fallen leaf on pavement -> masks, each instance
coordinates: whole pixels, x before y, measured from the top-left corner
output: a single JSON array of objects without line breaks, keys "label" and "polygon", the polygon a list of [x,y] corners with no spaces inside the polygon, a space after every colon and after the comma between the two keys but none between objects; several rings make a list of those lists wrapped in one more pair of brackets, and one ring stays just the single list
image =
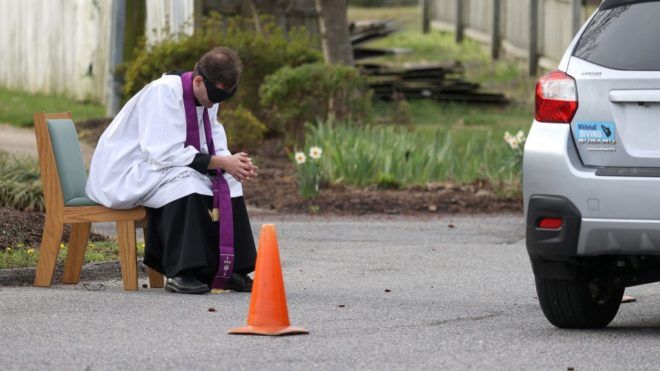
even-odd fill
[{"label": "fallen leaf on pavement", "polygon": [[621,303],[631,303],[636,302],[636,298],[632,297],[633,296],[624,295],[622,298]]}]

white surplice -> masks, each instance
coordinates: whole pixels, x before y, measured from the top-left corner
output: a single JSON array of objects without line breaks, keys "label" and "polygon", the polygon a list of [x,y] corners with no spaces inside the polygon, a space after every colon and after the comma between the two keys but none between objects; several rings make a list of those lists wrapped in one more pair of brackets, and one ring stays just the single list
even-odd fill
[{"label": "white surplice", "polygon": [[[116,208],[131,208],[141,205],[154,208],[158,208],[179,198],[195,193],[212,196],[210,178],[189,167],[198,151],[193,146],[185,146],[186,134],[186,123],[181,78],[176,75],[164,75],[159,79],[151,82],[127,102],[100,138],[92,159],[86,191],[90,199],[107,207]],[[230,156],[225,130],[217,120],[218,103],[208,110],[216,153],[220,156]],[[208,153],[203,124],[203,107],[197,107],[201,152]],[[229,174],[225,173],[232,197],[242,196],[242,185]]]}]

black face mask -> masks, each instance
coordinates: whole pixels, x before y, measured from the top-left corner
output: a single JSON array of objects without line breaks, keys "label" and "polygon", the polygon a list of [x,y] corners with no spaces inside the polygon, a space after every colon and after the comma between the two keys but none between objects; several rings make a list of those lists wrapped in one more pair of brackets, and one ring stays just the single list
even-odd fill
[{"label": "black face mask", "polygon": [[199,74],[203,79],[206,89],[209,100],[213,103],[219,103],[227,100],[234,96],[238,87],[236,85],[230,92],[226,92],[226,91],[217,87],[207,79],[207,78],[201,70],[198,70]]}]

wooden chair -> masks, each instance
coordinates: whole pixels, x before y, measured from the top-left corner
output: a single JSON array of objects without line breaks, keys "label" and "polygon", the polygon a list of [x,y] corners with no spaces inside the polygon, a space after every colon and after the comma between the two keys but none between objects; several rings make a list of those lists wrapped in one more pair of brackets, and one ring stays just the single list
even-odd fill
[{"label": "wooden chair", "polygon": [[[95,203],[86,196],[85,189],[87,177],[74,124],[70,112],[62,113],[50,113],[41,112],[33,114],[40,166],[42,187],[45,201],[46,216],[34,285],[44,287],[50,287],[65,223],[72,225],[62,283],[77,284],[79,281],[92,222],[116,222],[117,227],[121,269],[124,289],[128,291],[136,291],[138,286],[135,222],[145,219],[146,211],[143,207],[124,210],[106,208]],[[150,269],[149,276],[151,287],[163,287],[163,276]]]}]

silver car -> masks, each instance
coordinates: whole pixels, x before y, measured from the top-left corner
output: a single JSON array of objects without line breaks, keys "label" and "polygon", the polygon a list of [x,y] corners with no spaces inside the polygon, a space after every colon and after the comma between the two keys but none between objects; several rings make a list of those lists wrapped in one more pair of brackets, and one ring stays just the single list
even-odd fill
[{"label": "silver car", "polygon": [[578,33],[563,57],[557,70],[541,77],[537,83],[535,117],[524,150],[523,175],[524,203],[526,218],[526,243],[536,281],[539,302],[546,317],[554,325],[563,328],[593,328],[605,326],[616,316],[625,287],[660,281],[660,1],[605,0]]}]

